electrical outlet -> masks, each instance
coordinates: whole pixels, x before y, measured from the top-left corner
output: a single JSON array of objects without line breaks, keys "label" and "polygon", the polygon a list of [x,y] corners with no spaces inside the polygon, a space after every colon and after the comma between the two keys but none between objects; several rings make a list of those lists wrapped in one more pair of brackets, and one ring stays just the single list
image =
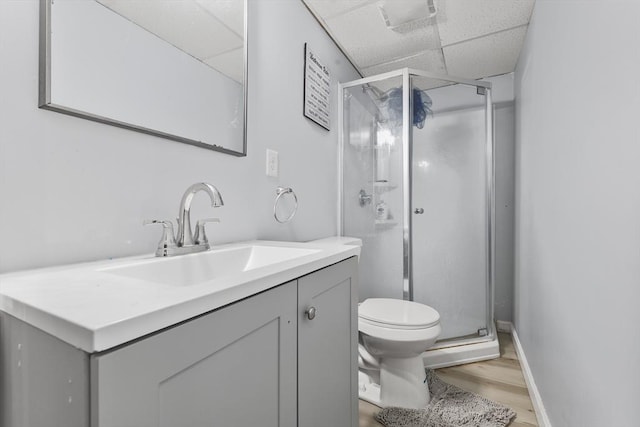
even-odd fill
[{"label": "electrical outlet", "polygon": [[279,173],[279,167],[278,152],[274,150],[268,149],[266,151],[266,175],[272,177],[278,177]]}]

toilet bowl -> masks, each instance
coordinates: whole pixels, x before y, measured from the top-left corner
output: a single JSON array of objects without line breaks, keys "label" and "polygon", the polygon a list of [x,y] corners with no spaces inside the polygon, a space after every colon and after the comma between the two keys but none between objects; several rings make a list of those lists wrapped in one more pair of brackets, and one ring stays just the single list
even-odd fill
[{"label": "toilet bowl", "polygon": [[429,402],[430,396],[422,357],[422,353],[433,345],[441,332],[439,313],[433,308],[416,302],[383,298],[372,298],[360,303],[358,311],[359,347],[359,398],[381,407],[396,406],[408,408],[424,408]]}]

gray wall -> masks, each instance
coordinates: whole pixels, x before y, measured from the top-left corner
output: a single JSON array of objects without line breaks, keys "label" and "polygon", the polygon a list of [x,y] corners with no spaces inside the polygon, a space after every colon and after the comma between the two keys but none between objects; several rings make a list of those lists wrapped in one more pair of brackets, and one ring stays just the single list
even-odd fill
[{"label": "gray wall", "polygon": [[640,109],[640,52],[638,48],[640,3],[636,1],[572,1],[538,0],[516,73],[516,245],[515,326],[552,426],[638,426],[640,344],[638,338],[640,283],[640,145],[638,129]]},{"label": "gray wall", "polygon": [[[203,195],[194,200],[193,217],[220,216],[222,223],[210,227],[209,235],[213,243],[259,238],[283,240],[307,240],[336,234],[336,208],[337,82],[353,80],[359,76],[299,0],[249,0],[250,19],[249,42],[248,158],[238,158],[142,134],[38,109],[38,0],[1,0],[0,8],[0,175],[0,272],[153,252],[161,230],[141,226],[144,218],[176,218],[181,194],[191,183],[206,180],[216,185],[224,196],[225,206],[212,213]],[[302,116],[304,41],[331,68],[333,95],[332,131],[327,132]],[[275,190],[279,184],[293,187],[301,203],[296,219],[287,225],[277,224],[271,215]],[[265,176],[265,148],[272,148],[280,152],[280,179]]]},{"label": "gray wall", "polygon": [[514,270],[514,195],[515,160],[514,156],[515,138],[515,107],[513,102],[498,103],[494,108],[495,178],[495,260],[494,305],[494,319],[504,321],[512,321]]}]

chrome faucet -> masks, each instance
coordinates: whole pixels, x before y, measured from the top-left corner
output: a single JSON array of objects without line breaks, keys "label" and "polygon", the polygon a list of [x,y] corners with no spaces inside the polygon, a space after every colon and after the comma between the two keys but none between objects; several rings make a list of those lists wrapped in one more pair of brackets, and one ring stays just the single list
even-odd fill
[{"label": "chrome faucet", "polygon": [[219,222],[219,219],[215,218],[202,219],[197,221],[195,233],[192,231],[191,224],[190,212],[192,200],[196,193],[202,191],[208,194],[211,200],[212,207],[219,207],[224,205],[221,194],[216,187],[210,184],[201,182],[191,185],[185,192],[180,203],[177,234],[174,239],[173,225],[171,221],[151,220],[144,221],[143,225],[154,224],[159,224],[163,225],[163,235],[158,245],[156,252],[156,256],[171,256],[197,252],[208,250],[210,247],[205,231],[205,224],[211,222]]},{"label": "chrome faucet", "polygon": [[[181,200],[180,205],[178,222],[177,245],[181,247],[190,246],[196,244],[196,240],[191,228],[190,211],[191,205],[193,198],[198,191],[203,191],[209,195],[213,207],[219,207],[224,205],[221,194],[219,192],[213,185],[201,182],[191,185],[185,192]],[[199,234],[200,228],[199,226],[195,233]]]}]

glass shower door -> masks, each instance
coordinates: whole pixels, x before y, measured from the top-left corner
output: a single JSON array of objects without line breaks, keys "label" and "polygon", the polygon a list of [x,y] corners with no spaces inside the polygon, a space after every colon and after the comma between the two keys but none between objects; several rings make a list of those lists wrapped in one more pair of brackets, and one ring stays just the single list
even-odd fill
[{"label": "glass shower door", "polygon": [[[487,177],[487,142],[485,93],[479,94],[476,86],[453,84],[437,87],[433,80],[413,75],[411,79],[412,94],[426,93],[432,102],[429,113],[423,128],[411,126],[412,156],[412,212],[411,239],[413,300],[432,306],[440,313],[442,330],[440,341],[456,338],[474,338],[489,334],[488,324],[489,266],[490,261],[488,192]],[[418,105],[415,99],[412,104],[415,109]]]},{"label": "glass shower door", "polygon": [[363,244],[359,266],[359,301],[370,297],[403,298],[403,230],[402,155],[402,109],[398,110],[398,101],[402,106],[402,79],[400,75],[376,80],[364,79],[365,83],[344,88],[342,104],[343,115],[342,158],[342,234],[363,239]]}]

